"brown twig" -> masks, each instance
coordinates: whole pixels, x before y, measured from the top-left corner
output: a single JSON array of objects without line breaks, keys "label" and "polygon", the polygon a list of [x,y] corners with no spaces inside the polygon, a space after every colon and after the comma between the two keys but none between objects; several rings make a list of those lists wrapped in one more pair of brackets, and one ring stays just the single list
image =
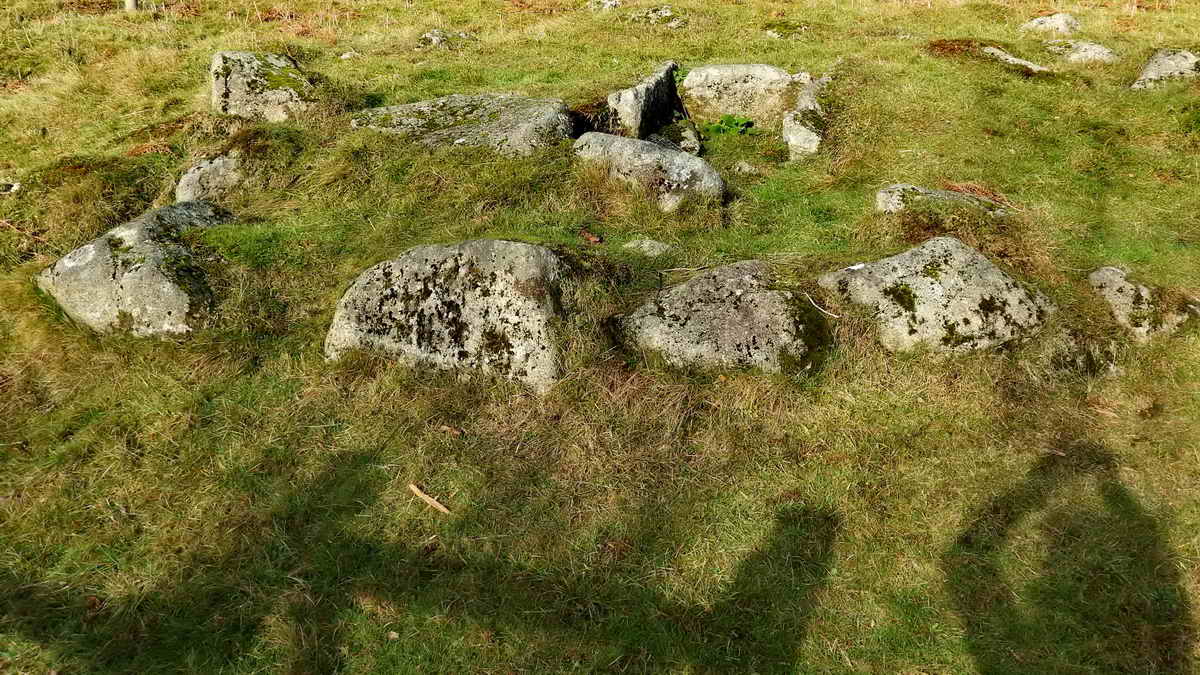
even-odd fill
[{"label": "brown twig", "polygon": [[434,509],[444,514],[450,515],[451,513],[448,509],[435,499],[424,492],[414,484],[410,483],[408,487],[412,493]]}]

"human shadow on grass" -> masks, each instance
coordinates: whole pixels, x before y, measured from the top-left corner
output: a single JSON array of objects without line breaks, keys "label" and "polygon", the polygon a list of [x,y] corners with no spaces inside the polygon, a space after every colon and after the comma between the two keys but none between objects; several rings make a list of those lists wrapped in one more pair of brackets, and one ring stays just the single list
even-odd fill
[{"label": "human shadow on grass", "polygon": [[[742,561],[730,586],[708,607],[680,603],[644,582],[648,564],[642,553],[669,535],[670,519],[656,519],[653,508],[640,509],[628,539],[629,553],[575,575],[559,576],[489,555],[443,555],[431,545],[398,546],[356,536],[345,526],[383,485],[369,469],[379,457],[366,453],[332,463],[326,472],[292,491],[269,517],[268,535],[243,537],[240,546],[217,556],[196,555],[189,561],[186,580],[169,588],[159,587],[125,598],[93,599],[72,596],[52,581],[0,570],[0,633],[15,633],[93,672],[215,671],[249,660],[261,665],[265,658],[282,672],[307,673],[339,672],[345,665],[346,630],[342,620],[364,596],[424,617],[461,616],[501,634],[517,631],[548,636],[541,644],[589,645],[605,653],[605,666],[631,671],[656,671],[687,664],[705,671],[792,672],[818,590],[827,577],[840,520],[826,509],[797,505],[782,506],[763,546]],[[264,625],[285,616],[287,643],[279,652],[263,652]],[[537,657],[554,661],[560,655],[541,653]],[[563,664],[578,657],[562,655]]]},{"label": "human shadow on grass", "polygon": [[[1104,448],[1087,442],[1072,442],[1037,463],[1023,480],[984,506],[942,559],[950,593],[966,625],[968,646],[981,673],[1191,673],[1195,630],[1188,597],[1181,584],[1177,565],[1158,525],[1118,477],[1116,459]],[[1018,589],[1006,579],[1000,563],[1017,527],[1044,511],[1040,532],[1049,545],[1040,576]],[[1097,511],[1072,504],[1049,506],[1056,492],[1074,488],[1079,481],[1092,481],[1104,507]]]}]

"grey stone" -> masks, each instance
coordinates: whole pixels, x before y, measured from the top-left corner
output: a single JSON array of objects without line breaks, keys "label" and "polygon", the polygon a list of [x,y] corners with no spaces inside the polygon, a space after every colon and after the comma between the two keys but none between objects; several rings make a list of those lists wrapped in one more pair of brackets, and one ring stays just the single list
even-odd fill
[{"label": "grey stone", "polygon": [[433,29],[420,36],[417,42],[417,49],[439,48],[448,49],[460,48],[464,43],[477,40],[475,36],[469,33],[458,31],[447,31],[440,29]]},{"label": "grey stone", "polygon": [[675,81],[678,64],[668,61],[662,65],[651,75],[633,87],[613,92],[607,97],[607,104],[615,118],[616,127],[625,134],[637,138],[644,138],[661,126],[671,121],[680,107]]},{"label": "grey stone", "polygon": [[685,27],[688,21],[670,5],[663,5],[631,13],[627,19],[632,22],[653,25],[660,25],[670,29],[677,29]]},{"label": "grey stone", "polygon": [[342,60],[348,60],[356,58],[361,57],[361,54],[355,51],[349,51],[341,54],[339,58]]},{"label": "grey stone", "polygon": [[887,350],[897,352],[923,347],[938,352],[958,352],[987,348],[1030,335],[1038,329],[1056,309],[1042,294],[1025,288],[976,251],[952,237],[938,237],[900,254],[874,262],[855,265],[820,277],[818,282],[822,287],[835,292],[845,301],[871,308],[879,328],[879,340]]},{"label": "grey stone", "polygon": [[680,138],[679,145],[683,151],[693,155],[699,155],[702,148],[701,137],[698,130],[695,125],[691,120],[684,120],[680,125]]},{"label": "grey stone", "polygon": [[353,116],[352,126],[408,136],[427,146],[460,145],[490,148],[504,155],[529,155],[542,148],[552,146],[570,137],[574,127],[568,110],[562,100],[529,98],[508,94],[455,95],[403,105],[370,109]]},{"label": "grey stone", "polygon": [[0,195],[10,195],[19,192],[23,187],[21,183],[17,181],[8,179],[0,180]]},{"label": "grey stone", "polygon": [[982,55],[1030,75],[1035,74],[1043,74],[1053,72],[1051,69],[1017,57],[1000,48],[992,46],[987,46],[979,50]]},{"label": "grey stone", "polygon": [[1155,52],[1144,67],[1137,80],[1130,87],[1134,89],[1144,89],[1153,88],[1165,80],[1184,78],[1194,78],[1200,76],[1200,57],[1191,51],[1176,49],[1161,49]]},{"label": "grey stone", "polygon": [[227,196],[229,192],[241,184],[244,178],[240,153],[233,151],[229,153],[203,160],[188,169],[181,178],[176,188],[175,195],[176,202],[194,201],[199,200],[220,201]]},{"label": "grey stone", "polygon": [[55,299],[70,318],[98,332],[127,331],[139,336],[175,336],[190,332],[202,318],[211,301],[211,293],[203,271],[182,236],[188,230],[207,227],[228,221],[229,215],[208,202],[183,202],[148,212],[135,220],[112,229],[99,238],[67,254],[37,277],[38,286]]},{"label": "grey stone", "polygon": [[825,127],[825,114],[819,100],[821,92],[830,82],[830,77],[812,78],[808,73],[800,73],[793,77],[798,82],[799,88],[794,109],[786,114],[783,119],[783,138],[789,148],[789,156],[792,161],[817,152],[823,139],[823,131]]},{"label": "grey stone", "polygon": [[984,198],[953,191],[924,188],[909,184],[894,184],[876,192],[876,210],[885,213],[898,213],[912,206],[920,206],[924,205],[935,206],[941,205],[958,206],[977,209],[996,217],[1007,215],[1009,211],[1002,205]]},{"label": "grey stone", "polygon": [[1109,64],[1118,62],[1120,58],[1116,53],[1104,46],[1093,42],[1078,40],[1054,40],[1044,43],[1048,51],[1060,55],[1065,62],[1078,64],[1099,63],[1105,63]]},{"label": "grey stone", "polygon": [[1166,307],[1161,294],[1129,280],[1123,270],[1113,267],[1102,267],[1089,274],[1089,282],[1095,291],[1105,300],[1118,324],[1130,331],[1138,341],[1146,341],[1155,336],[1172,334],[1190,319],[1200,316],[1200,300],[1180,301]]},{"label": "grey stone", "polygon": [[588,9],[594,12],[605,12],[620,8],[622,4],[621,0],[588,0],[587,5]]},{"label": "grey stone", "polygon": [[749,176],[759,175],[760,173],[759,169],[745,160],[736,161],[731,168],[733,172],[740,175]]},{"label": "grey stone", "polygon": [[544,393],[561,375],[558,324],[568,310],[573,291],[567,266],[553,252],[540,246],[500,240],[476,240],[449,246],[422,246],[411,249],[398,258],[377,264],[361,274],[339,301],[325,344],[325,357],[334,361],[353,349],[378,353],[412,365],[444,369],[473,370],[522,382]]},{"label": "grey stone", "polygon": [[809,311],[792,292],[774,289],[767,265],[758,261],[745,261],[707,271],[686,282],[662,291],[628,315],[617,320],[620,331],[630,345],[659,355],[670,365],[683,368],[755,368],[769,373],[792,372],[802,369],[812,358],[814,349],[826,341],[828,333],[824,320],[814,311]]},{"label": "grey stone", "polygon": [[703,66],[690,71],[681,84],[681,93],[686,109],[694,119],[715,120],[727,114],[746,117],[763,127],[777,127],[787,113],[795,109],[799,90],[808,81],[803,78],[798,79],[780,68],[763,64],[724,64]]},{"label": "grey stone", "polygon": [[671,246],[662,242],[650,239],[638,239],[630,241],[623,246],[625,249],[634,251],[648,257],[659,257],[665,254],[671,250]]},{"label": "grey stone", "polygon": [[658,196],[660,209],[666,212],[674,211],[687,198],[713,200],[722,198],[725,191],[724,182],[716,171],[705,161],[688,153],[674,151],[646,141],[589,131],[576,141],[574,148],[578,157],[605,165],[612,178],[654,190]]},{"label": "grey stone", "polygon": [[292,58],[276,54],[260,54],[236,51],[226,51],[215,54],[210,65],[211,103],[213,110],[219,113],[238,117],[275,122],[284,121],[309,107],[314,87]]},{"label": "grey stone", "polygon": [[1020,31],[1051,32],[1066,35],[1072,34],[1080,29],[1080,23],[1073,15],[1066,13],[1057,13],[1052,15],[1039,17],[1027,22],[1020,27]]}]

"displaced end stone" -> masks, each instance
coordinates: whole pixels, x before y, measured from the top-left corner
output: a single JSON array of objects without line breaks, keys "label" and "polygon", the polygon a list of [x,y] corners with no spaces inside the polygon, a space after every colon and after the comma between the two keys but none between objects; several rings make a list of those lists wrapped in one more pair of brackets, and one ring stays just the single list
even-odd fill
[{"label": "displaced end stone", "polygon": [[613,92],[607,98],[607,105],[614,117],[617,129],[622,133],[637,138],[645,138],[660,127],[671,122],[681,110],[675,80],[675,75],[679,67],[677,63],[669,61],[660,66],[656,71],[633,87]]},{"label": "displaced end stone", "polygon": [[382,262],[361,274],[339,301],[325,344],[326,359],[337,360],[350,351],[360,350],[384,355],[415,366],[478,372],[519,381],[542,393],[550,389],[561,375],[559,324],[572,305],[573,284],[567,264],[547,248],[518,242],[494,240],[474,240],[451,246],[420,246],[394,260]]},{"label": "displaced end stone", "polygon": [[660,211],[672,212],[688,199],[704,201],[720,200],[725,195],[725,185],[719,174],[704,160],[687,153],[665,148],[652,142],[589,131],[576,141],[573,149],[580,158],[594,162],[607,168],[610,178],[653,191],[657,195]]}]

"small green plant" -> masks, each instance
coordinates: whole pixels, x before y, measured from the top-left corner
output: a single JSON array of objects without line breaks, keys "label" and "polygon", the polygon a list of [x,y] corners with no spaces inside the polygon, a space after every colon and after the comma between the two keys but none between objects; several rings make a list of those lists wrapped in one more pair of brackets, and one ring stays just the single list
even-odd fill
[{"label": "small green plant", "polygon": [[757,135],[761,133],[761,130],[755,127],[753,121],[746,117],[728,114],[724,115],[716,122],[709,123],[704,126],[705,134],[716,135],[722,134],[745,135]]}]

